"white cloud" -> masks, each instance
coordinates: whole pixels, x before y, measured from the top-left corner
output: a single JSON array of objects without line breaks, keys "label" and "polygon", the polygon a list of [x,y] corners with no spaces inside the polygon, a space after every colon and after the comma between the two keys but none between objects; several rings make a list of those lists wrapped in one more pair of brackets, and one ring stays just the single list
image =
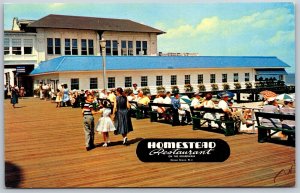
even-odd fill
[{"label": "white cloud", "polygon": [[288,62],[288,64],[292,65],[296,62],[290,59],[294,58],[295,42],[295,38],[294,15],[284,8],[279,8],[277,9],[272,9],[261,12],[257,12],[250,15],[246,15],[239,18],[231,19],[223,19],[218,16],[209,17],[201,19],[197,24],[193,25],[186,23],[173,28],[167,28],[167,24],[160,24],[160,26],[164,26],[164,31],[168,33],[159,36],[159,51],[166,52],[195,52],[201,55],[245,55],[268,56],[275,56]]}]

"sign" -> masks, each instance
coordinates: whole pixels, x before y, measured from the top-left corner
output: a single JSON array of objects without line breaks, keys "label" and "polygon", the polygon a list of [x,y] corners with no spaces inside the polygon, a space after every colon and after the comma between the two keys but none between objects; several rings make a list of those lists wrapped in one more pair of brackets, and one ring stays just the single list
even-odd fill
[{"label": "sign", "polygon": [[188,139],[182,138],[184,139],[144,139],[141,141],[139,143],[136,150],[137,157],[143,162],[223,162],[229,158],[230,154],[230,149],[228,144],[224,140],[218,139]]},{"label": "sign", "polygon": [[25,73],[26,71],[26,70],[25,66],[17,66],[16,68],[16,72],[19,73]]}]

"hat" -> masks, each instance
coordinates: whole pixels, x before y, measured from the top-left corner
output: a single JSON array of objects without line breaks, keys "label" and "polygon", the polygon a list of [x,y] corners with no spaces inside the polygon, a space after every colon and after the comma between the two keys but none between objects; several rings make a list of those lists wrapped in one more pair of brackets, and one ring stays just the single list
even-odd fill
[{"label": "hat", "polygon": [[230,96],[226,93],[222,93],[221,96],[222,98],[227,97],[228,97]]},{"label": "hat", "polygon": [[266,100],[269,102],[274,101],[276,98],[275,97],[271,97]]},{"label": "hat", "polygon": [[134,82],[133,86],[137,86],[136,82],[135,84]]},{"label": "hat", "polygon": [[284,102],[294,102],[294,99],[290,98],[286,99],[284,99]]}]

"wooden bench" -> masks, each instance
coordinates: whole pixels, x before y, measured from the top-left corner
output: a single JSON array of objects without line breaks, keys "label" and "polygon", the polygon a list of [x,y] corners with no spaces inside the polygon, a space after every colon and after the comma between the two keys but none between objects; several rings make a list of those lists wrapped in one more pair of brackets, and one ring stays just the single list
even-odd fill
[{"label": "wooden bench", "polygon": [[[260,118],[270,119],[289,120],[294,120],[295,122],[295,115],[292,115],[275,113],[255,112],[256,120],[257,120],[258,136],[258,142],[261,143],[265,142],[270,140],[272,136],[280,131],[284,132],[283,133],[288,135],[288,139],[291,143],[292,142],[295,140],[293,139],[295,136],[295,131],[296,130],[279,127],[278,127],[275,123],[273,127],[268,127],[261,125],[261,120]],[[271,130],[275,132],[271,133]]]},{"label": "wooden bench", "polygon": [[[171,123],[173,127],[174,126],[180,125],[179,121],[178,110],[175,110],[172,104],[156,103],[149,103],[150,120],[152,122],[158,122],[158,117],[168,116],[170,119],[169,118],[168,123]],[[166,111],[162,113],[158,113],[156,110],[152,110],[153,105],[154,106],[159,107],[163,107],[168,109]]]},{"label": "wooden bench", "polygon": [[140,104],[135,101],[129,101],[130,105],[131,105],[130,112],[131,117],[135,117],[137,119],[142,119],[147,117],[148,116],[149,106],[145,106]]},{"label": "wooden bench", "polygon": [[[221,109],[213,108],[207,108],[203,107],[195,109],[194,107],[190,107],[192,116],[193,126],[193,130],[199,130],[203,128],[204,129],[205,128],[212,129],[211,122],[214,121],[217,125],[218,123],[219,129],[220,129],[224,131],[224,135],[227,136],[233,135],[236,134],[235,123],[235,121],[229,118],[225,112]],[[212,120],[210,119],[204,118],[205,113],[209,113],[216,114],[218,113],[221,114],[220,119],[216,119]],[[203,127],[203,126],[206,122],[208,125],[208,127]],[[222,125],[224,122],[225,126]]]}]

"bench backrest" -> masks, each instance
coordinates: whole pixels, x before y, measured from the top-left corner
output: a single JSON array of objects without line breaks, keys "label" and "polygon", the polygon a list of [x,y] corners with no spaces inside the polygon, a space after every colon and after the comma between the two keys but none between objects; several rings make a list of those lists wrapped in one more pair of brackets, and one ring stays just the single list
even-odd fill
[{"label": "bench backrest", "polygon": [[286,114],[274,113],[259,112],[255,112],[255,114],[258,125],[260,125],[260,119],[259,121],[260,116],[262,118],[272,119],[270,118],[274,119],[289,120],[295,120],[295,115]]},{"label": "bench backrest", "polygon": [[168,107],[173,109],[173,105],[171,104],[157,103],[150,103],[152,102],[148,103],[150,109],[152,106],[163,107]]}]

